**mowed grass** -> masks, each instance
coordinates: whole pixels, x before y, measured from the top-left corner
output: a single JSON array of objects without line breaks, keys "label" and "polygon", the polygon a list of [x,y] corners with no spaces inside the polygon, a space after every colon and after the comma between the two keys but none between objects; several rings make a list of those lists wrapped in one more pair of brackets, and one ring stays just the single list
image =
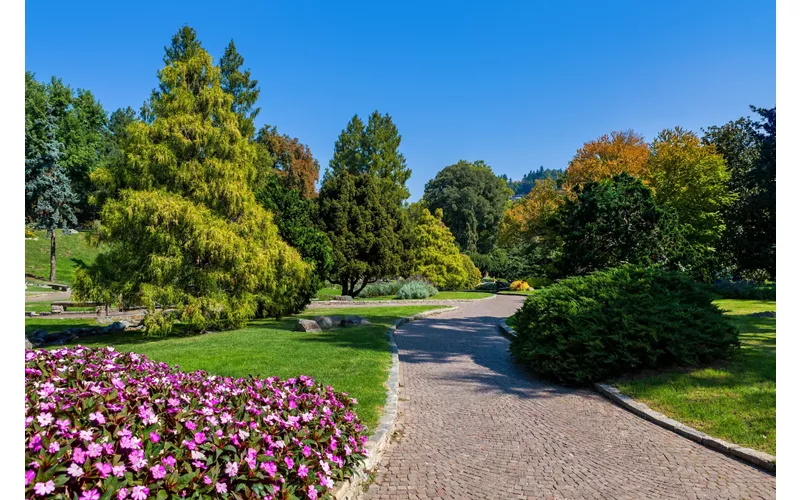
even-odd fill
[{"label": "mowed grass", "polygon": [[520,291],[522,290],[515,291],[507,290],[502,290],[504,291],[500,291],[496,292],[499,294],[508,295],[531,295],[533,294],[537,291],[535,290]]},{"label": "mowed grass", "polygon": [[[80,264],[92,264],[100,250],[96,247],[90,245],[84,233],[69,235],[63,234],[61,230],[56,230],[56,282],[71,285],[74,281],[74,271]],[[25,240],[25,274],[44,280],[48,280],[50,267],[50,239],[46,231],[36,230],[37,240]]]},{"label": "mowed grass", "polygon": [[776,310],[776,303],[772,301],[724,299],[715,302],[739,328],[742,345],[731,360],[709,367],[687,370],[672,370],[646,374],[614,381],[614,385],[627,394],[672,418],[715,437],[775,455],[776,451],[776,319],[747,316],[754,313]]},{"label": "mowed grass", "polygon": [[[358,399],[358,414],[370,428],[374,428],[379,418],[385,399],[385,384],[391,363],[387,329],[398,318],[437,308],[436,306],[396,306],[394,307],[340,308],[328,310],[311,310],[297,316],[279,320],[258,320],[239,330],[181,337],[147,338],[138,333],[129,333],[83,338],[80,344],[93,347],[112,346],[117,350],[138,352],[156,360],[179,366],[183,370],[205,370],[213,374],[236,377],[251,375],[263,377],[276,376],[283,378],[296,377],[302,374],[310,376]],[[335,329],[321,333],[294,332],[297,317],[312,318],[319,315],[345,315],[356,314],[367,318],[373,325]],[[26,332],[45,326],[50,331],[62,330],[71,326],[87,326],[95,324],[92,320],[60,320],[26,319]]]}]

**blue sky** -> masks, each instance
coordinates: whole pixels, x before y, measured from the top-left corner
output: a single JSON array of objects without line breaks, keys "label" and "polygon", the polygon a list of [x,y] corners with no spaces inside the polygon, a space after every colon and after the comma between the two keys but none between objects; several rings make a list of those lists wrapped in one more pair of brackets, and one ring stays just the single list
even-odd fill
[{"label": "blue sky", "polygon": [[163,48],[183,23],[195,28],[205,48],[217,59],[232,38],[261,87],[259,125],[268,123],[306,143],[325,169],[336,138],[355,112],[364,117],[376,109],[392,116],[403,137],[401,148],[413,172],[409,184],[413,201],[421,196],[425,183],[442,168],[461,159],[484,160],[498,173],[517,179],[533,167],[564,168],[582,143],[614,130],[632,128],[650,140],[661,129],[678,125],[694,130],[749,114],[748,105],[775,106],[775,3],[755,1],[653,2],[363,2],[259,1],[244,9],[235,2],[50,2],[26,1],[26,68],[44,80],[55,74],[74,87],[90,89],[109,111],[129,105],[137,110],[157,83],[156,72],[162,65]]}]

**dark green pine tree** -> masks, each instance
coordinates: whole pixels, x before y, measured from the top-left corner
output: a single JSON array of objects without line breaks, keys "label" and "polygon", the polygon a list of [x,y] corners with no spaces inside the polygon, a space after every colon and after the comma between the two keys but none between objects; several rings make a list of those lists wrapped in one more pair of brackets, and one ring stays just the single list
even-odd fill
[{"label": "dark green pine tree", "polygon": [[64,169],[60,162],[63,154],[63,144],[57,140],[57,127],[55,117],[52,113],[52,106],[47,107],[47,116],[43,125],[45,140],[40,153],[26,160],[26,197],[30,200],[37,226],[48,231],[51,243],[50,248],[50,272],[49,279],[52,283],[56,278],[56,249],[55,230],[59,228],[67,229],[68,225],[74,225],[77,221],[72,206],[78,201],[71,188],[70,182]]},{"label": "dark green pine tree", "polygon": [[407,167],[405,157],[399,150],[401,137],[396,126],[388,114],[381,115],[377,110],[370,115],[366,127],[357,114],[352,118],[337,140],[333,157],[330,162],[330,175],[334,176],[343,171],[354,175],[365,174],[376,176],[384,186],[385,194],[399,205],[410,195],[406,185],[412,170]]},{"label": "dark green pine tree", "polygon": [[255,119],[260,111],[260,107],[255,107],[260,91],[257,80],[251,78],[249,68],[243,71],[244,57],[237,52],[233,39],[231,40],[220,60],[221,80],[222,89],[233,96],[232,111],[238,115],[240,131],[243,137],[251,140],[255,133]]}]

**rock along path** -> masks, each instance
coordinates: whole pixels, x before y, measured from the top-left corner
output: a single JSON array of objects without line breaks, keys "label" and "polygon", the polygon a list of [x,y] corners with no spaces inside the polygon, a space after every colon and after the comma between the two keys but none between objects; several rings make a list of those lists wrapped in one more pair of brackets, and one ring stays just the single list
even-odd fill
[{"label": "rock along path", "polygon": [[497,323],[520,307],[525,297],[499,296],[495,300],[461,306],[459,310],[407,324],[395,333],[401,366],[400,412],[395,437],[383,456],[373,483],[362,497],[373,499],[408,499],[431,498],[470,499],[544,498],[575,499],[615,499],[775,498],[775,477],[672,433],[619,408],[592,391],[566,388],[537,380],[510,361],[508,341],[497,333]]}]

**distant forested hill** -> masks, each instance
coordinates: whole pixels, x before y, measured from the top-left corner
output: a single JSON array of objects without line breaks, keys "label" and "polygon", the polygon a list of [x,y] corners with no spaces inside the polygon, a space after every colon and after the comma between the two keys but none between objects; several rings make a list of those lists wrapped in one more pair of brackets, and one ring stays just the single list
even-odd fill
[{"label": "distant forested hill", "polygon": [[523,176],[521,180],[515,181],[510,179],[504,174],[500,176],[514,192],[515,195],[527,195],[531,190],[535,184],[536,180],[552,179],[558,182],[559,178],[564,174],[564,171],[559,169],[545,169],[541,165],[538,170],[532,170]]}]

